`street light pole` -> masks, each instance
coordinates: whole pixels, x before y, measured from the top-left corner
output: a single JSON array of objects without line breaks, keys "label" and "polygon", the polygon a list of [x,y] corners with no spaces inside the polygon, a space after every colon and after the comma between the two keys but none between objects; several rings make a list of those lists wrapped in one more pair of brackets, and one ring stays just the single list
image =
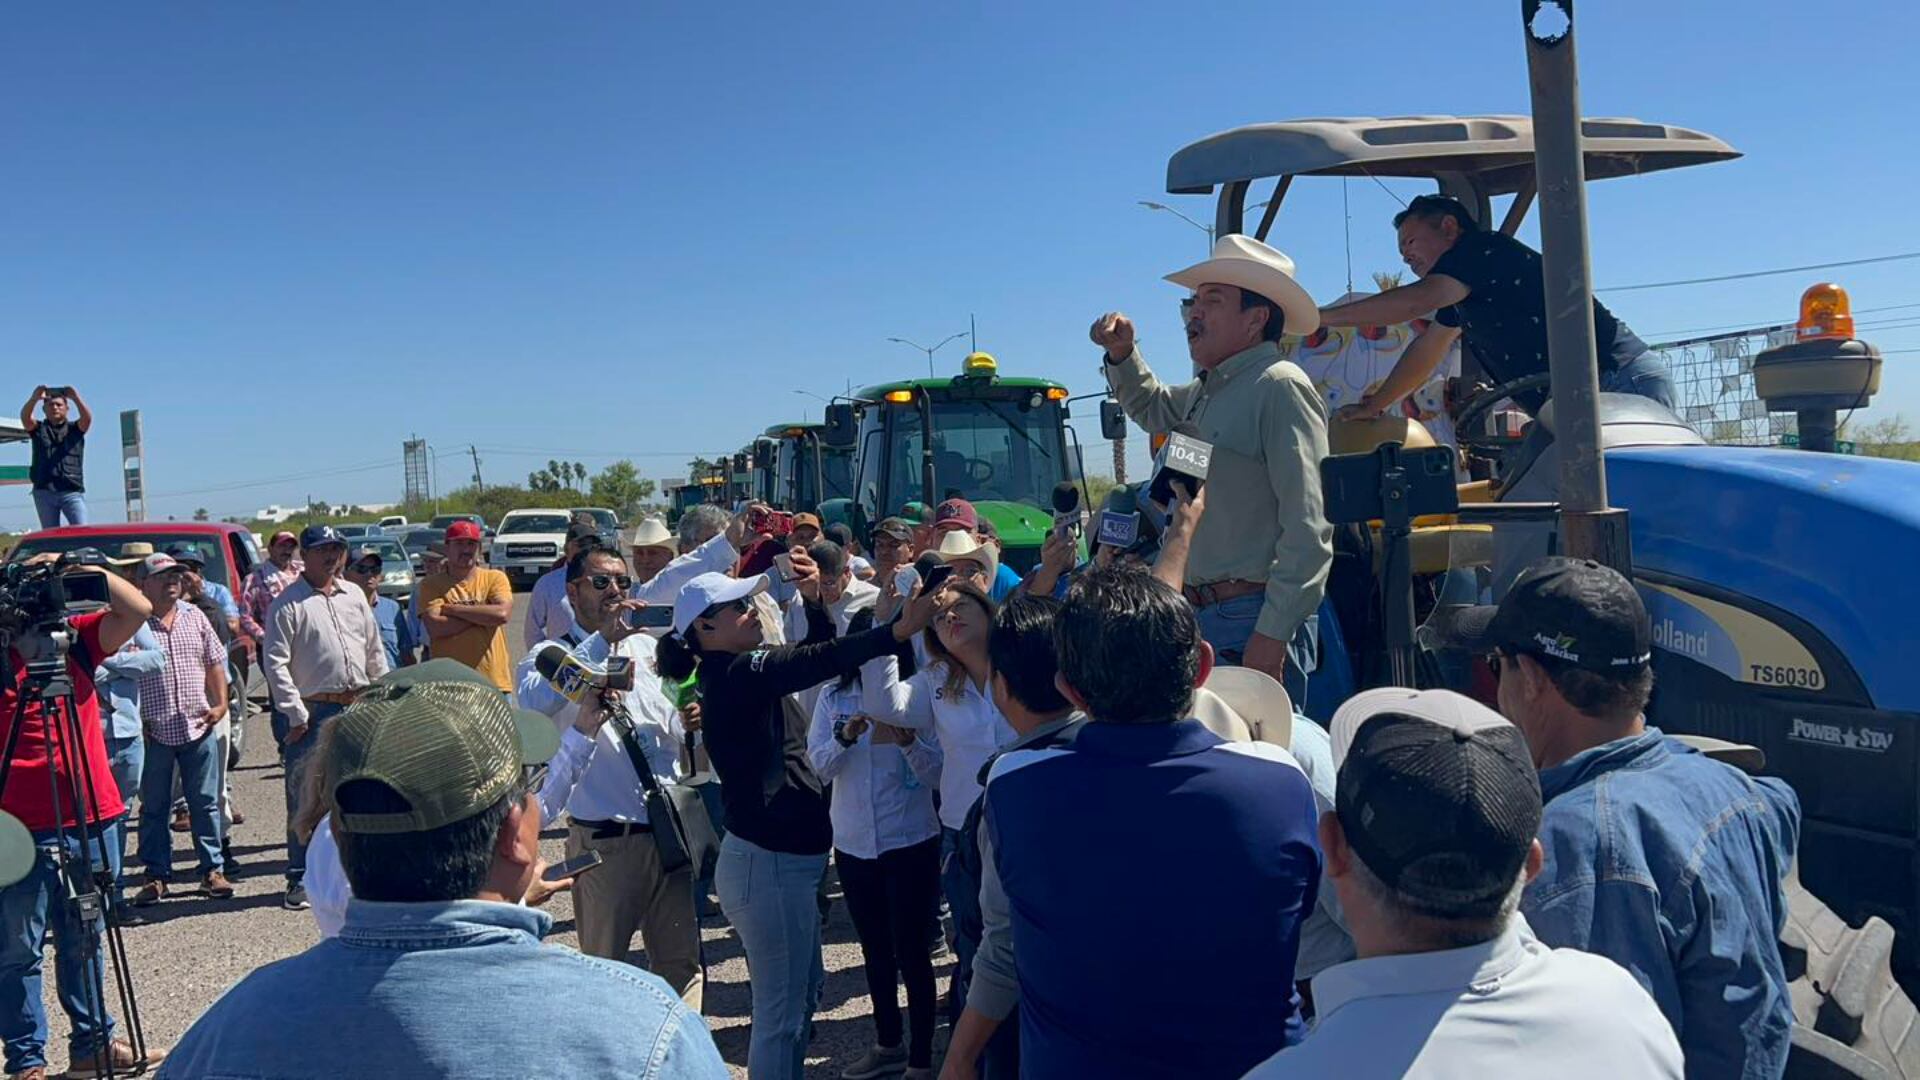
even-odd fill
[{"label": "street light pole", "polygon": [[931,347],[925,346],[904,338],[894,337],[886,338],[890,342],[904,344],[926,354],[929,366],[929,377],[935,377],[933,361],[934,354],[945,345],[959,338],[967,336],[967,332],[960,332],[951,335]]},{"label": "street light pole", "polygon": [[1174,207],[1162,203],[1138,200],[1138,205],[1149,210],[1169,213],[1206,234],[1207,238],[1209,251],[1211,252],[1215,237],[1215,229],[1192,218]]},{"label": "street light pole", "polygon": [[[813,392],[801,389],[793,389],[791,392],[796,395],[812,398],[820,401],[830,406],[833,400]],[[802,416],[802,422],[806,422],[803,409]]]}]

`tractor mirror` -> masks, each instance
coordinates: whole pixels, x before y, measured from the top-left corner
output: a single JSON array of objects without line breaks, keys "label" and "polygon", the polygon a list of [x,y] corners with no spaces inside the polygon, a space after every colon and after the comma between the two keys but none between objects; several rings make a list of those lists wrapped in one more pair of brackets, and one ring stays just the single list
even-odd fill
[{"label": "tractor mirror", "polygon": [[828,446],[838,448],[852,447],[856,440],[856,423],[853,406],[845,403],[836,403],[828,406],[825,412],[825,429],[822,435],[822,441]]},{"label": "tractor mirror", "polygon": [[754,445],[753,452],[754,467],[759,470],[766,470],[771,468],[772,460],[772,447],[770,443],[761,442]]},{"label": "tractor mirror", "polygon": [[1099,411],[1102,438],[1109,441],[1116,441],[1124,438],[1126,434],[1126,416],[1118,400],[1109,398],[1101,401]]},{"label": "tractor mirror", "polygon": [[748,459],[746,454],[742,453],[736,453],[732,458],[732,469],[735,475],[747,473],[748,469]]}]

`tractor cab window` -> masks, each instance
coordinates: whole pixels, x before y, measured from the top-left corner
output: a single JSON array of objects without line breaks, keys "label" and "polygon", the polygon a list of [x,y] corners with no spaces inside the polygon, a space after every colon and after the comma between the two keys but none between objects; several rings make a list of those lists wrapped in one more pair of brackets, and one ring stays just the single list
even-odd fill
[{"label": "tractor cab window", "polygon": [[1069,474],[1060,455],[1058,407],[1049,403],[1038,408],[1022,408],[1023,401],[985,401],[938,402],[932,406],[935,431],[933,444],[936,493],[940,499],[957,494],[972,501],[999,500],[1045,507],[1055,484]]}]

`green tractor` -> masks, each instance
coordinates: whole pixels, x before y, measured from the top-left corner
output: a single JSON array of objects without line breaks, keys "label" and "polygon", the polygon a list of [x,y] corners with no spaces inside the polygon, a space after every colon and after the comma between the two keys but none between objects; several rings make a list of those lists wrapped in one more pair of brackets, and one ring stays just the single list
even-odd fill
[{"label": "green tractor", "polygon": [[1080,505],[1087,506],[1078,444],[1067,424],[1067,388],[1046,379],[1001,376],[992,356],[975,352],[964,359],[961,374],[948,378],[912,379],[865,388],[850,402],[831,405],[822,438],[828,446],[851,451],[857,464],[850,497],[828,499],[820,505],[824,521],[846,521],[861,538],[876,520],[901,513],[912,502],[931,508],[951,497],[965,498],[999,531],[1003,562],[1022,572],[1032,567],[1053,520],[1052,499],[1057,485],[1069,482],[1081,490]]},{"label": "green tractor", "polygon": [[764,431],[765,440],[771,440],[772,506],[795,512],[816,512],[821,505],[832,500],[844,500],[851,496],[853,488],[853,451],[851,446],[831,446],[824,442],[825,423],[800,423],[775,424]]}]

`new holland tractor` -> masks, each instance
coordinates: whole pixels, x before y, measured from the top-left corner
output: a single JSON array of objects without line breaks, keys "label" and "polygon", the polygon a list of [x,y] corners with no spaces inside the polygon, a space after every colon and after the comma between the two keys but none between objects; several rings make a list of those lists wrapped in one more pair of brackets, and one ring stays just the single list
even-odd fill
[{"label": "new holland tractor", "polygon": [[[1910,621],[1920,604],[1920,464],[1833,454],[1837,416],[1865,404],[1878,388],[1880,355],[1853,335],[1843,291],[1823,285],[1808,291],[1796,340],[1754,355],[1725,386],[1683,385],[1682,410],[1708,415],[1723,402],[1794,417],[1799,447],[1712,445],[1682,417],[1644,398],[1599,394],[1600,448],[1590,467],[1603,469],[1610,505],[1627,511],[1631,570],[1654,622],[1656,689],[1647,720],[1668,732],[1703,740],[1734,762],[1787,779],[1802,801],[1803,829],[1783,946],[1799,1020],[1790,1075],[1920,1076],[1920,1023],[1888,967],[1916,986],[1920,874],[1920,665],[1912,657]],[[1515,432],[1488,419],[1511,394],[1544,384],[1546,377],[1476,388],[1471,356],[1448,406],[1461,456],[1491,464],[1495,480],[1458,486],[1458,511],[1417,521],[1391,545],[1379,522],[1342,527],[1355,542],[1341,546],[1323,620],[1323,647],[1320,701],[1389,679],[1487,691],[1478,658],[1448,657],[1417,635],[1412,666],[1395,666],[1386,564],[1409,563],[1422,619],[1446,592],[1454,604],[1494,598],[1527,556],[1559,549],[1561,519],[1552,500],[1560,465],[1554,445],[1525,461]],[[1263,123],[1216,134],[1178,151],[1167,166],[1169,193],[1216,196],[1215,229],[1267,238],[1296,176],[1424,179],[1462,202],[1484,224],[1513,234],[1531,206],[1536,188],[1532,121],[1518,116],[1426,116]],[[1706,133],[1628,119],[1585,119],[1580,143],[1589,182],[1727,160],[1739,152]],[[1377,443],[1432,444],[1418,423],[1402,417],[1358,429],[1334,422],[1329,439],[1337,452],[1371,452]],[[1275,184],[1259,223],[1251,229],[1244,210],[1255,180]],[[1551,403],[1536,422],[1555,431]],[[1497,219],[1493,200],[1511,196]]]}]

